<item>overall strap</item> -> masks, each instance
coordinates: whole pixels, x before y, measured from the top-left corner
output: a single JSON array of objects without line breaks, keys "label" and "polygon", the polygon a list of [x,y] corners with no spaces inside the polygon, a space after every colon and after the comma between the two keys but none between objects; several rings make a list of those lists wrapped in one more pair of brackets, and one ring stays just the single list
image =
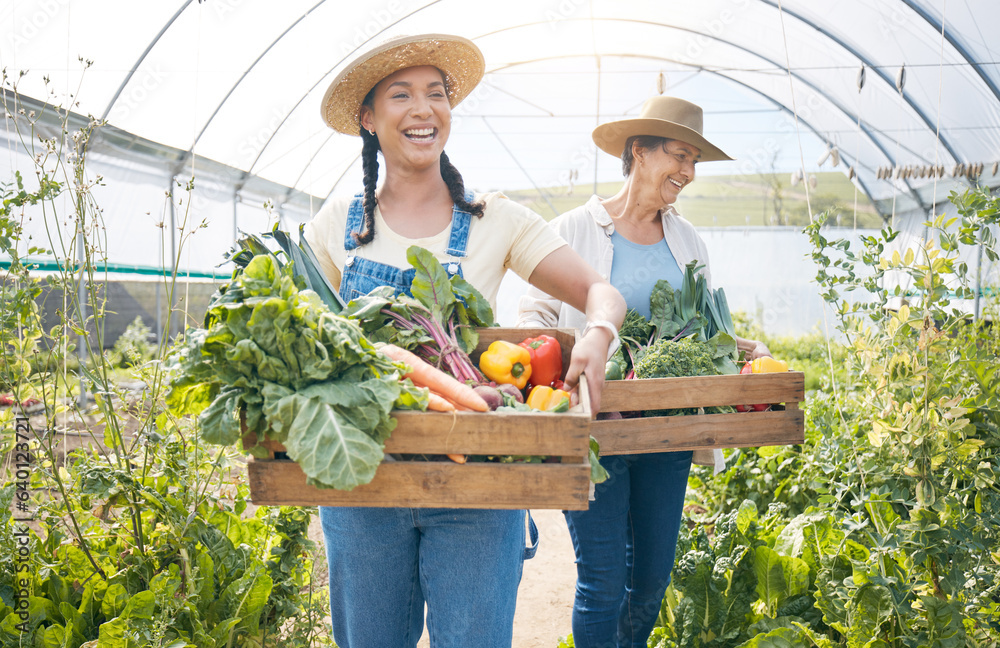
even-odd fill
[{"label": "overall strap", "polygon": [[358,243],[353,236],[356,232],[359,236],[363,230],[364,222],[363,194],[358,192],[350,204],[348,215],[345,226],[345,234],[344,247],[345,251],[351,251],[358,247]]},{"label": "overall strap", "polygon": [[[461,210],[456,204],[453,209],[451,232],[446,253],[452,257],[461,258],[467,256],[467,245],[472,216],[469,212]],[[471,203],[474,199],[474,192],[470,190],[466,190],[465,195],[465,201]]]}]

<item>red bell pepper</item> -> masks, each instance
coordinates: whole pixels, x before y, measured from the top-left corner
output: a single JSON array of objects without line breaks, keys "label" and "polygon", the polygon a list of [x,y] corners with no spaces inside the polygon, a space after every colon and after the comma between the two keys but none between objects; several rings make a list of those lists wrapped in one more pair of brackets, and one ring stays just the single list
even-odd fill
[{"label": "red bell pepper", "polygon": [[522,341],[519,346],[526,348],[531,356],[530,365],[532,370],[528,382],[528,388],[539,385],[544,386],[550,386],[552,382],[560,378],[562,373],[562,354],[560,344],[555,338],[548,335],[540,335],[533,338],[528,338]]}]

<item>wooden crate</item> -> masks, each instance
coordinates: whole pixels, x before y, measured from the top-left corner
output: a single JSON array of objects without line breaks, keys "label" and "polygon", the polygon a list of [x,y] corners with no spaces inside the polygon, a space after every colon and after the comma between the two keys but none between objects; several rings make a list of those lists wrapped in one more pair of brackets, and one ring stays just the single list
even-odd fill
[{"label": "wooden crate", "polygon": [[[386,454],[541,455],[560,458],[558,463],[508,463],[474,462],[459,464],[449,461],[385,461],[378,467],[373,481],[349,491],[310,487],[297,463],[286,459],[274,459],[274,453],[285,450],[277,443],[265,442],[272,459],[250,459],[249,478],[252,502],[259,505],[487,508],[500,509],[541,508],[580,510],[588,507],[590,465],[589,461],[590,409],[585,380],[581,382],[580,403],[567,413],[555,414],[532,412],[449,413],[398,411],[392,415],[399,422],[384,446]],[[559,339],[566,367],[576,338],[576,330],[480,328],[480,342],[472,357],[477,362],[479,354],[498,338],[516,343],[543,333]],[[248,434],[243,443],[255,445],[257,436]]]},{"label": "wooden crate", "polygon": [[601,455],[632,454],[699,449],[798,444],[804,442],[804,414],[798,407],[804,396],[804,374],[795,371],[780,373],[607,381],[601,394],[601,412],[617,412],[767,403],[775,405],[769,411],[631,418],[616,420],[597,420],[592,423],[591,433],[599,442]]}]

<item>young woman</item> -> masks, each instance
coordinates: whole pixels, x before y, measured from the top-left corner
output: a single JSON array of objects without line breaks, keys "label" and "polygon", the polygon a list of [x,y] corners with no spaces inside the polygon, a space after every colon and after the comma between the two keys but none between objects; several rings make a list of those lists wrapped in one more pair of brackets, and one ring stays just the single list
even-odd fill
[{"label": "young woman", "polygon": [[[655,97],[645,102],[639,118],[600,124],[593,133],[593,140],[602,150],[621,159],[625,181],[618,194],[605,200],[595,195],[584,205],[554,219],[550,225],[623,294],[629,307],[650,318],[650,295],[657,280],[666,279],[676,289],[680,289],[685,265],[695,259],[704,265],[701,271],[710,285],[707,249],[694,227],[672,207],[682,189],[694,180],[696,162],[731,159],[702,136],[703,111],[697,105],[673,97]],[[576,555],[578,575],[572,622],[574,645],[578,648],[604,648],[645,647],[670,580],[692,455],[690,451],[611,456],[600,458],[610,477],[597,486],[589,510],[565,512]],[[518,326],[576,326],[585,316],[574,307],[533,288],[521,300]],[[738,347],[753,358],[771,354],[762,343],[737,338]]]},{"label": "young woman", "polygon": [[[351,200],[329,200],[305,230],[328,276],[346,301],[385,284],[407,291],[412,273],[406,260],[406,249],[415,244],[432,251],[452,274],[461,273],[494,305],[500,280],[507,268],[585,313],[584,334],[575,346],[565,381],[572,386],[586,373],[596,412],[609,347],[615,342],[625,309],[623,298],[552,231],[540,216],[495,193],[479,195],[465,190],[462,177],[443,152],[451,128],[451,109],[479,83],[486,65],[475,44],[461,37],[436,34],[394,39],[354,60],[334,79],[323,100],[322,115],[327,124],[339,132],[362,137],[363,192]],[[517,588],[523,561],[534,549],[525,550],[525,511],[490,510],[322,507],[320,511],[328,557],[333,635],[340,648],[414,647],[424,627],[424,605],[431,647],[510,647]],[[379,151],[386,166],[383,181],[378,185]]]}]

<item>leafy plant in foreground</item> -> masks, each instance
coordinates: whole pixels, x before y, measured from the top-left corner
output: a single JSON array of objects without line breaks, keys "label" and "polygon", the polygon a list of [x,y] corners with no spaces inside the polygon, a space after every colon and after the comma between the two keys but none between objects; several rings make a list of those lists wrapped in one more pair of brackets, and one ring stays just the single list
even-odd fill
[{"label": "leafy plant in foreground", "polygon": [[[821,219],[809,228],[821,290],[836,311],[846,353],[834,359],[835,346],[827,346],[828,364],[837,366],[826,392],[811,394],[806,404],[806,443],[801,447],[735,451],[714,495],[743,512],[742,496],[770,505],[753,536],[733,545],[729,513],[707,519],[693,531],[698,539],[678,549],[678,573],[668,593],[653,646],[842,646],[903,647],[994,646],[1000,638],[1000,455],[1000,370],[996,332],[966,313],[974,295],[972,271],[962,262],[961,245],[981,247],[984,259],[997,259],[992,233],[1000,214],[998,199],[981,190],[951,197],[959,216],[934,218],[926,224],[928,235],[907,249],[895,249],[898,234],[889,228],[863,239],[857,251],[845,241],[827,241]],[[734,581],[748,555],[743,546],[752,547],[754,584],[748,609],[732,617],[721,612],[735,597]],[[861,262],[875,269],[871,277],[860,278],[855,271]],[[730,621],[741,627],[738,634],[720,631]],[[862,293],[850,300],[840,294]]]},{"label": "leafy plant in foreground", "polygon": [[[229,450],[208,449],[191,420],[175,419],[163,411],[165,339],[160,341],[153,360],[128,368],[130,381],[144,386],[133,393],[115,384],[122,372],[103,351],[102,249],[101,212],[89,190],[101,181],[85,172],[87,141],[100,122],[92,120],[79,131],[70,126],[70,112],[56,107],[64,127],[52,138],[33,131],[33,115],[18,108],[16,88],[8,88],[6,73],[3,99],[11,134],[20,138],[35,173],[0,186],[0,252],[12,259],[0,291],[0,381],[21,400],[37,396],[45,407],[30,419],[30,483],[20,483],[17,501],[36,517],[31,524],[11,516],[15,473],[5,471],[0,489],[0,646],[125,647],[259,648],[278,645],[288,648],[330,644],[316,633],[322,592],[311,592],[310,544],[305,533],[311,509],[248,509],[243,463],[234,460]],[[27,240],[21,225],[30,218],[45,220],[55,272],[39,278],[27,256],[46,253]],[[43,326],[37,302],[44,286],[62,292],[66,301],[57,326]],[[0,408],[0,447],[5,451],[24,441],[15,435],[14,408]],[[189,212],[180,210],[178,256],[196,225],[189,225]],[[82,372],[95,399],[84,406],[72,390],[79,381]],[[177,258],[163,285],[171,303],[177,275]],[[64,442],[75,438],[87,447],[67,454]],[[193,181],[179,184],[180,191],[192,191]],[[69,215],[60,211],[65,204],[73,205]],[[82,362],[66,356],[82,352]],[[14,554],[27,541],[26,554]]]}]

